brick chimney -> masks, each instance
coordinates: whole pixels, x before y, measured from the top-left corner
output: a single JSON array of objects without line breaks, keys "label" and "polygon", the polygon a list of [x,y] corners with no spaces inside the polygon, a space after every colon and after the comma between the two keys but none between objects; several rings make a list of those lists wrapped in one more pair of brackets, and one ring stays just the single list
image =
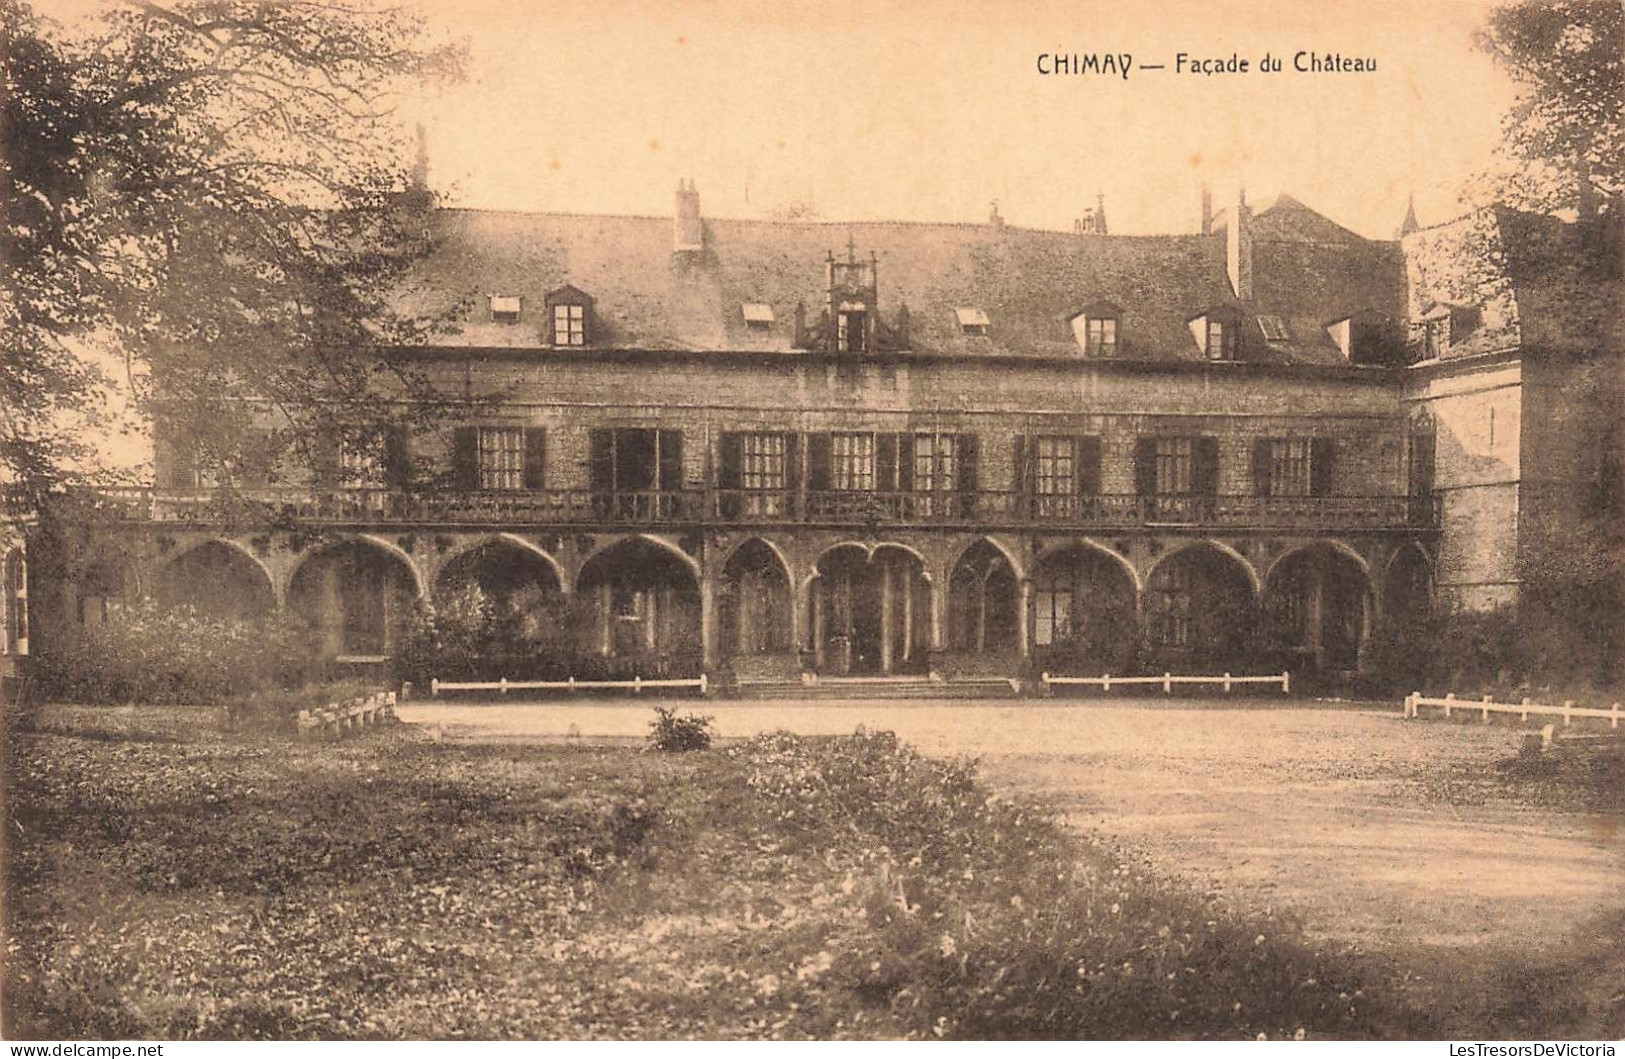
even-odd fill
[{"label": "brick chimney", "polygon": [[693,181],[680,179],[676,195],[676,209],[674,225],[674,253],[698,253],[703,251],[704,235],[698,194]]},{"label": "brick chimney", "polygon": [[1253,241],[1251,229],[1251,212],[1246,203],[1244,188],[1238,188],[1235,206],[1231,217],[1227,220],[1226,231],[1228,276],[1235,296],[1243,302],[1250,302],[1253,297]]},{"label": "brick chimney", "polygon": [[1212,234],[1213,220],[1212,191],[1204,181],[1201,188],[1201,226],[1200,231],[1203,236],[1208,236]]}]

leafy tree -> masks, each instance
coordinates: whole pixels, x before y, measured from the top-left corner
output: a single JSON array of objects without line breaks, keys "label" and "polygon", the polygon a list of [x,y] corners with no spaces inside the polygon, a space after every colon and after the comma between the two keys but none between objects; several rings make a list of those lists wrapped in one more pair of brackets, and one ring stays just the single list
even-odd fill
[{"label": "leafy tree", "polygon": [[1625,300],[1621,272],[1625,259],[1625,6],[1615,0],[1524,0],[1493,10],[1476,39],[1519,86],[1517,101],[1504,120],[1503,149],[1519,166],[1495,191],[1506,202],[1541,213],[1575,210],[1581,222],[1575,241],[1535,248],[1536,226],[1527,226],[1519,253],[1538,264],[1529,282],[1539,285],[1547,305],[1560,306],[1562,323],[1584,337],[1585,355],[1566,385],[1567,429],[1583,429],[1592,443],[1581,457],[1579,502],[1574,510],[1529,520],[1533,538],[1547,543],[1520,556],[1520,571],[1526,585],[1521,607],[1524,634],[1540,647],[1528,653],[1536,670],[1591,676],[1603,685],[1620,681],[1620,646],[1625,643],[1625,515],[1619,500],[1625,493],[1625,403]]},{"label": "leafy tree", "polygon": [[1510,201],[1547,212],[1582,206],[1585,198],[1617,201],[1625,191],[1625,7],[1616,0],[1524,0],[1492,11],[1476,42],[1502,66],[1519,87],[1518,100],[1504,120],[1504,148],[1521,166],[1504,193]]},{"label": "leafy tree", "polygon": [[0,293],[0,479],[25,503],[85,473],[91,454],[65,416],[107,409],[110,390],[147,418],[157,409],[206,472],[252,479],[289,452],[315,459],[315,439],[341,429],[372,430],[400,414],[390,395],[428,397],[426,386],[388,352],[421,341],[435,322],[396,313],[387,295],[404,268],[427,249],[431,194],[411,178],[411,154],[393,110],[404,92],[428,79],[458,76],[463,58],[458,47],[430,44],[421,20],[396,10],[323,0],[128,0],[71,29],[41,16],[20,0],[0,0],[0,50],[6,82],[0,101],[0,237],[7,261]]}]

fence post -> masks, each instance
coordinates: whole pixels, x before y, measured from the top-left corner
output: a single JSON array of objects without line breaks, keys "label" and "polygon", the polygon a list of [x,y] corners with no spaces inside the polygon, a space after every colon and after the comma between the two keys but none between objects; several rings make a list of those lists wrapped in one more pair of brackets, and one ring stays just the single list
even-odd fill
[{"label": "fence post", "polygon": [[1227,671],[1224,675],[1223,684],[1223,689],[1225,693],[1229,693],[1231,690],[1231,674]]},{"label": "fence post", "polygon": [[1454,693],[1447,693],[1444,700],[1444,716],[1448,719],[1451,715],[1452,708],[1455,698]]},{"label": "fence post", "polygon": [[1046,692],[1050,690],[1050,676],[1046,671],[1041,673],[1040,681]]},{"label": "fence post", "polygon": [[1572,711],[1574,705],[1573,700],[1565,700],[1563,704],[1563,723],[1565,728],[1569,727],[1571,723]]},{"label": "fence post", "polygon": [[434,697],[438,696],[439,683],[438,678],[431,678],[431,696]]},{"label": "fence post", "polygon": [[1490,712],[1489,705],[1492,701],[1492,697],[1489,693],[1483,696],[1484,706],[1482,710],[1482,715],[1481,719],[1482,723],[1489,723],[1490,719]]},{"label": "fence post", "polygon": [[699,678],[699,689],[702,696],[707,695],[708,683],[707,675],[703,670]]},{"label": "fence post", "polygon": [[1403,718],[1408,719],[1415,717],[1416,703],[1415,704],[1416,693],[1406,695],[1403,706]]},{"label": "fence post", "polygon": [[1619,725],[1619,717],[1621,706],[1620,702],[1616,701],[1611,705],[1610,712],[1610,729],[1617,729]]},{"label": "fence post", "polygon": [[634,694],[641,694],[642,683],[640,674],[635,674],[634,679]]},{"label": "fence post", "polygon": [[1290,670],[1283,670],[1282,679],[1282,687],[1283,695],[1290,695]]},{"label": "fence post", "polygon": [[1171,694],[1171,689],[1172,685],[1171,678],[1171,673],[1165,671],[1163,685],[1165,694]]},{"label": "fence post", "polygon": [[1529,714],[1529,708],[1531,701],[1528,697],[1524,697],[1521,701],[1522,710],[1520,716],[1521,722],[1527,722]]},{"label": "fence post", "polygon": [[1111,677],[1109,673],[1103,675],[1102,682],[1103,680],[1102,691],[1109,692],[1111,684]]},{"label": "fence post", "polygon": [[573,695],[576,693],[576,679],[572,674],[568,679],[568,689],[570,694]]}]

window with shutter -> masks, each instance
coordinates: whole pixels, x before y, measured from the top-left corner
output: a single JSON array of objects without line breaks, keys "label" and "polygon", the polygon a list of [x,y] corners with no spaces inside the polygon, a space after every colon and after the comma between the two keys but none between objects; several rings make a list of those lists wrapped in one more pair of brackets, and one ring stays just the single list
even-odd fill
[{"label": "window with shutter", "polygon": [[539,491],[545,488],[546,478],[546,429],[537,427],[526,427],[524,431],[524,460],[523,469],[524,489],[531,491]]},{"label": "window with shutter", "polygon": [[1076,446],[1073,438],[1062,436],[1039,436],[1034,439],[1034,478],[1035,512],[1041,518],[1063,518],[1070,513],[1076,491]]}]

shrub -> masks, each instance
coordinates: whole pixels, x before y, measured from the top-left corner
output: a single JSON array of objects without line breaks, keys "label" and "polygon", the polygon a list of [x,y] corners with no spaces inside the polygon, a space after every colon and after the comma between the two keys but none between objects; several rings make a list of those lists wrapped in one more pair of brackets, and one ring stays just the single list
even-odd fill
[{"label": "shrub", "polygon": [[40,676],[49,697],[92,704],[207,704],[266,689],[300,687],[320,677],[321,659],[307,625],[295,617],[280,615],[244,620],[210,617],[185,607],[161,610],[150,602],[115,613],[107,621],[51,643],[40,657]]},{"label": "shrub", "polygon": [[684,714],[674,707],[655,707],[656,718],[651,724],[650,744],[655,749],[670,752],[683,752],[703,750],[710,748],[713,736],[712,730],[714,718],[710,715]]}]

